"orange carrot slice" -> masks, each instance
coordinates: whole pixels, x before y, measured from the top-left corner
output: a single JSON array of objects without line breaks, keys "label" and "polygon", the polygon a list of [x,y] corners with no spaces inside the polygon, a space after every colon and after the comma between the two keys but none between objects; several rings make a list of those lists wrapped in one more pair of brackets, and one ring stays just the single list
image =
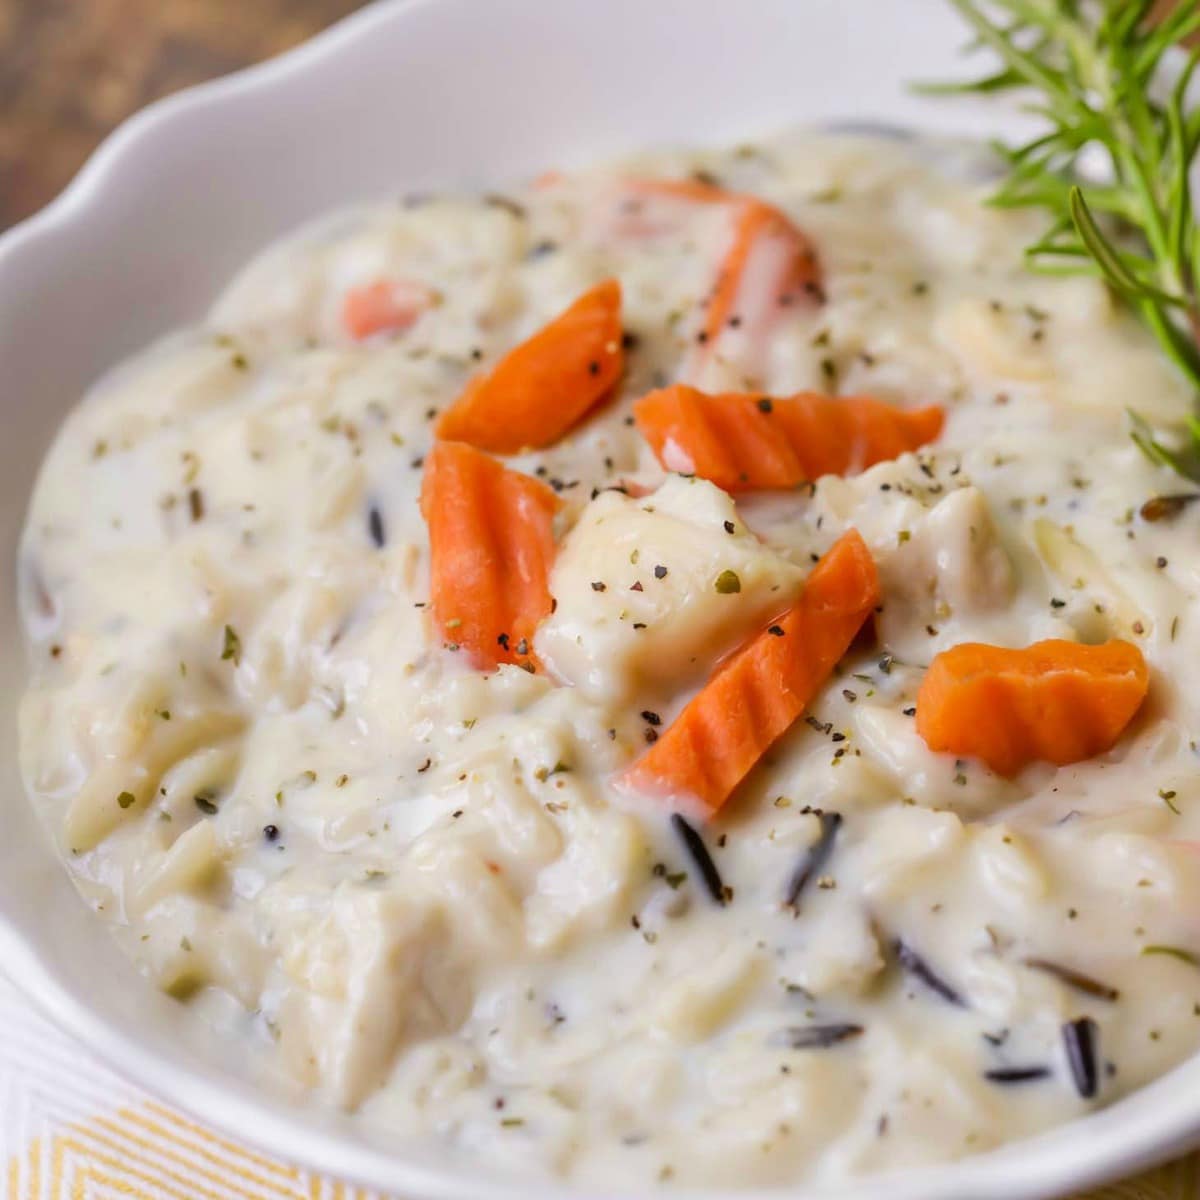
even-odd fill
[{"label": "orange carrot slice", "polygon": [[631,788],[698,806],[710,815],[718,811],[762,755],[794,723],[821,688],[881,598],[875,564],[860,534],[851,529],[817,562],[796,604],[727,659],[647,752],[625,774],[622,782]]},{"label": "orange carrot slice", "polygon": [[666,197],[694,203],[711,204],[741,204],[754,199],[725,189],[716,183],[712,183],[696,178],[674,178],[630,177],[623,182],[627,190],[645,195]]},{"label": "orange carrot slice", "polygon": [[[684,365],[683,378],[694,378],[714,354],[725,330],[738,328],[761,355],[763,341],[780,311],[807,301],[820,302],[824,297],[821,269],[813,243],[779,209],[753,196],[732,192],[698,179],[631,178],[623,181],[623,189],[632,196],[678,200],[689,204],[724,205],[730,210],[732,224],[729,244],[717,269],[693,350]],[[622,227],[637,237],[658,232],[659,226],[643,210],[624,211]]]},{"label": "orange carrot slice", "polygon": [[591,289],[537,333],[508,353],[487,375],[474,380],[455,403],[440,418],[434,430],[438,437],[462,441],[493,453],[512,454],[553,444],[612,390],[623,370],[620,284],[612,278]]},{"label": "orange carrot slice", "polygon": [[349,289],[343,301],[342,312],[342,323],[349,335],[356,340],[363,340],[381,332],[400,332],[410,327],[433,302],[433,294],[422,285],[396,280],[379,280],[372,283]]},{"label": "orange carrot slice", "polygon": [[718,272],[698,341],[710,354],[722,332],[733,323],[747,330],[762,329],[777,310],[809,300],[822,300],[821,274],[814,248],[805,235],[777,209],[756,199],[741,203],[731,243]]},{"label": "orange carrot slice", "polygon": [[628,177],[615,180],[614,210],[605,212],[605,230],[619,240],[641,241],[665,235],[681,233],[698,206],[723,207],[731,213],[747,200],[743,196],[695,179]]},{"label": "orange carrot slice", "polygon": [[845,475],[894,458],[937,438],[945,416],[938,406],[905,411],[870,397],[830,397],[813,393],[778,399],[739,393],[709,395],[686,385],[676,385],[644,395],[634,406],[635,423],[665,469],[702,476],[727,491],[787,489],[827,474]]},{"label": "orange carrot slice", "polygon": [[1111,749],[1140,707],[1148,690],[1148,668],[1138,647],[1117,639],[1096,646],[1059,640],[1046,640],[1018,650],[977,643],[963,643],[937,655],[928,669],[917,697],[916,729],[932,750],[979,758],[1000,775],[1011,776],[1033,761],[1045,761],[1060,765],[1081,761]]},{"label": "orange carrot slice", "polygon": [[431,556],[431,608],[445,641],[467,652],[476,666],[486,671],[506,662],[537,669],[531,643],[536,629],[553,605],[547,582],[555,552],[552,524],[560,503],[552,490],[534,478],[508,469],[488,455],[462,443],[437,442],[426,459],[420,505],[428,527]]}]

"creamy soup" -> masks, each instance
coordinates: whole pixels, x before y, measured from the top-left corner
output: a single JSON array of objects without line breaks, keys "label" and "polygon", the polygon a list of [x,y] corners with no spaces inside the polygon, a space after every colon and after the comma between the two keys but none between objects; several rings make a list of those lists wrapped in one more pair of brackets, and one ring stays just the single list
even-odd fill
[{"label": "creamy soup", "polygon": [[[62,426],[34,493],[19,564],[33,673],[22,711],[23,771],[82,893],[150,977],[224,1037],[252,1041],[303,1085],[396,1136],[445,1143],[466,1161],[605,1184],[767,1185],[838,1178],[971,1154],[1108,1104],[1177,1064],[1200,1046],[1200,688],[1197,684],[1200,508],[1140,514],[1147,498],[1179,489],[1130,442],[1127,405],[1160,422],[1181,417],[1188,393],[1151,340],[1094,279],[1037,277],[1022,260],[1039,220],[989,208],[978,155],[924,142],[801,134],[719,153],[658,155],[483,196],[415,196],[345,214],[268,251],[235,280],[203,323],[149,349],[103,378]],[[431,600],[430,535],[418,500],[440,420],[466,388],[602,280],[620,283],[620,381],[542,450],[492,457],[546,486],[549,608],[498,667],[473,655]],[[719,807],[628,782],[725,657],[799,601],[815,561],[855,528],[878,569],[880,603],[790,726]],[[1149,664],[1149,696],[1112,746],[1067,766],[1033,760],[1001,775],[970,754],[932,750],[917,725],[917,695],[933,657],[965,641],[1017,649],[1049,638],[1093,644],[1119,638]],[[710,395],[872,397],[904,411],[940,408],[945,426],[914,449],[787,488],[717,487],[674,442],[657,455],[632,413],[637,399],[682,380]],[[774,221],[729,280],[737,222],[766,205]],[[785,226],[812,249],[780,291]],[[542,418],[574,400],[567,385],[542,397]]]}]

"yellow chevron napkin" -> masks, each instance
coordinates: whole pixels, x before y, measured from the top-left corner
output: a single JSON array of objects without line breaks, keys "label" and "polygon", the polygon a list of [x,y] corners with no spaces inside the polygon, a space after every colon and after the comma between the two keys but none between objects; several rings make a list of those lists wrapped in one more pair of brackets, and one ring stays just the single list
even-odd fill
[{"label": "yellow chevron napkin", "polygon": [[376,1194],[310,1173],[238,1144],[158,1102],[120,1078],[34,1012],[9,982],[0,976],[0,1200],[300,1200],[383,1200]]},{"label": "yellow chevron napkin", "polygon": [[[308,1172],[241,1145],[153,1099],[120,1078],[36,1014],[10,984],[0,976],[0,1200],[366,1200],[385,1200],[377,1194]],[[1130,1181],[1095,1191],[1076,1200],[1200,1200],[1198,1156],[1194,1155]]]}]

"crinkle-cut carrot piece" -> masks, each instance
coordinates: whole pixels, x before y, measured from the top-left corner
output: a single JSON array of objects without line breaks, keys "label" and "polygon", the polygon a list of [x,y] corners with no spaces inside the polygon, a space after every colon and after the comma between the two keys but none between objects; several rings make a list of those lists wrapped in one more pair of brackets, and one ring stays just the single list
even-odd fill
[{"label": "crinkle-cut carrot piece", "polygon": [[728,246],[715,274],[694,348],[684,364],[683,378],[693,378],[716,352],[725,330],[737,329],[760,350],[774,320],[780,311],[807,301],[817,303],[824,299],[823,275],[815,249],[808,237],[779,209],[753,196],[732,192],[698,179],[626,179],[623,187],[634,195],[675,199],[692,204],[723,204],[729,207],[732,224]]},{"label": "crinkle-cut carrot piece", "polygon": [[342,323],[348,334],[355,340],[363,340],[381,332],[400,332],[410,327],[433,302],[433,293],[422,285],[400,280],[384,279],[349,289],[345,295],[342,307]]},{"label": "crinkle-cut carrot piece", "polygon": [[667,197],[694,203],[741,204],[753,198],[724,189],[717,183],[708,182],[696,177],[682,178],[630,177],[623,182],[628,190],[646,195]]},{"label": "crinkle-cut carrot piece", "polygon": [[553,519],[561,503],[551,489],[534,478],[508,469],[483,452],[463,443],[437,442],[426,459],[420,505],[428,527],[431,557],[431,609],[445,642],[467,652],[475,666],[486,671],[506,662],[537,669],[532,646],[534,631],[553,606],[547,582],[555,553]]},{"label": "crinkle-cut carrot piece", "polygon": [[797,603],[722,663],[699,692],[645,754],[623,775],[623,785],[686,805],[694,803],[710,815],[718,811],[758,760],[804,711],[832,672],[881,598],[875,562],[859,533],[851,529],[817,562]]},{"label": "crinkle-cut carrot piece", "polygon": [[512,454],[553,444],[613,389],[623,370],[620,284],[611,278],[588,291],[542,329],[511,351],[487,374],[472,381],[462,395],[440,418],[435,430],[438,437],[461,441],[497,454]]},{"label": "crinkle-cut carrot piece", "polygon": [[823,300],[821,272],[816,253],[809,239],[777,208],[752,198],[740,203],[729,248],[719,268],[707,306],[700,338],[700,350],[711,353],[722,332],[733,323],[750,332],[764,328],[774,312],[807,301]]},{"label": "crinkle-cut carrot piece", "polygon": [[748,198],[715,185],[692,178],[625,177],[614,180],[614,210],[607,214],[607,229],[618,240],[640,241],[683,232],[687,222],[698,207],[723,208],[731,215],[744,204],[750,202]]},{"label": "crinkle-cut carrot piece", "polygon": [[981,759],[998,774],[1010,777],[1030,763],[1041,760],[1063,766],[1111,750],[1144,701],[1148,687],[1148,668],[1140,650],[1128,641],[1112,640],[1097,646],[1059,640],[1045,640],[1019,650],[978,643],[962,643],[937,655],[928,669],[917,697],[916,729],[932,750]]},{"label": "crinkle-cut carrot piece", "polygon": [[638,400],[633,409],[637,426],[665,469],[701,476],[727,491],[788,489],[828,474],[843,475],[856,472],[924,445],[939,436],[945,415],[938,406],[904,411],[872,397],[830,397],[814,393],[775,399],[759,395],[736,393],[712,395],[682,384],[652,392]]}]

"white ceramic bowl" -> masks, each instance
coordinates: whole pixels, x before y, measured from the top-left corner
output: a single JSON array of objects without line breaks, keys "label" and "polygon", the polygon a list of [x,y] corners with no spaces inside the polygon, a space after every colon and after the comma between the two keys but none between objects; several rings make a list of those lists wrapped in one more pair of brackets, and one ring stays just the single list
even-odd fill
[{"label": "white ceramic bowl", "polygon": [[[435,183],[492,182],[661,142],[732,140],[797,122],[886,120],[969,133],[993,132],[1013,118],[978,105],[923,102],[904,92],[905,80],[947,72],[962,34],[944,0],[397,0],[370,8],[287,57],[152,106],[111,137],[60,200],[0,240],[0,554],[8,579],[0,605],[0,966],[65,1029],[143,1086],[218,1127],[289,1159],[414,1199],[552,1200],[579,1193],[499,1180],[417,1148],[398,1156],[339,1117],[252,1082],[234,1047],[208,1044],[186,1025],[178,1005],[154,993],[126,962],[76,895],[24,795],[16,768],[15,709],[24,673],[12,584],[18,533],[37,464],[62,416],[102,369],[170,327],[197,318],[225,280],[259,247],[301,222],[338,205]],[[1052,1195],[1130,1172],[1182,1148],[1200,1131],[1200,1061],[1193,1061],[1130,1099],[1040,1138],[958,1164],[828,1190],[788,1191],[790,1196],[888,1197],[892,1200],[1014,1200]]]}]

